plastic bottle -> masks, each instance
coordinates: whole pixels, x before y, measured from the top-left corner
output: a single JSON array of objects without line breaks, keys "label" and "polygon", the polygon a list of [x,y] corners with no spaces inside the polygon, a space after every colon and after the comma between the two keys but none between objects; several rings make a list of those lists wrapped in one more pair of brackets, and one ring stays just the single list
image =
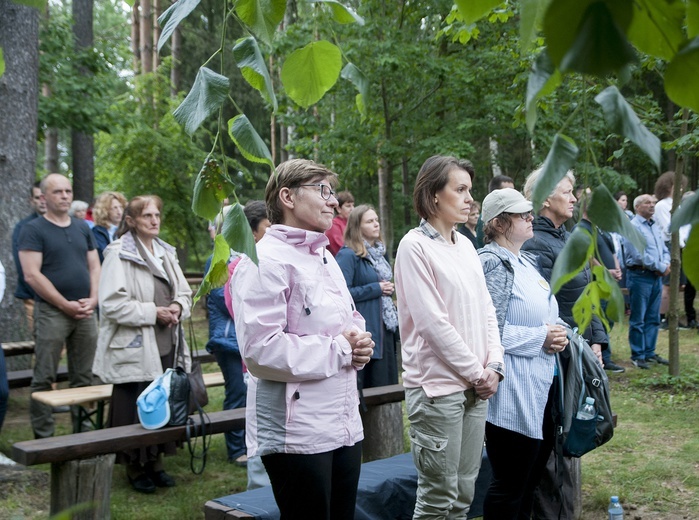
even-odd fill
[{"label": "plastic bottle", "polygon": [[609,516],[609,520],[623,520],[624,516],[624,512],[622,507],[619,501],[618,496],[612,496],[610,502],[608,510]]},{"label": "plastic bottle", "polygon": [[577,413],[576,418],[582,420],[591,420],[595,419],[596,415],[596,410],[594,405],[595,401],[593,397],[587,397],[585,401]]}]

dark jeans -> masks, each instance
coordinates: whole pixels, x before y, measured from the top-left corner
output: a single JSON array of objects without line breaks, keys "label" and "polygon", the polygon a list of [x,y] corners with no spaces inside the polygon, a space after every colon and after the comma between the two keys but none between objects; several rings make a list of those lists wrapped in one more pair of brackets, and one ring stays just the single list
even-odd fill
[{"label": "dark jeans", "polygon": [[684,297],[684,305],[687,323],[688,324],[692,321],[696,321],[696,311],[694,307],[694,300],[696,296],[696,289],[688,279],[685,286]]},{"label": "dark jeans", "polygon": [[[247,387],[244,381],[242,359],[239,352],[228,350],[222,350],[214,352],[215,357],[224,377],[225,393],[223,408],[225,410],[245,407]],[[225,432],[228,460],[234,460],[246,453],[245,434],[245,429],[231,431]]]},{"label": "dark jeans", "polygon": [[361,465],[362,443],[358,442],[355,446],[339,448],[333,451],[317,454],[278,454],[265,455],[261,457],[271,481],[273,493],[280,512],[280,520],[354,520],[356,497]]},{"label": "dark jeans", "polygon": [[9,397],[9,387],[7,375],[5,357],[0,344],[0,431],[1,431],[5,416]]}]

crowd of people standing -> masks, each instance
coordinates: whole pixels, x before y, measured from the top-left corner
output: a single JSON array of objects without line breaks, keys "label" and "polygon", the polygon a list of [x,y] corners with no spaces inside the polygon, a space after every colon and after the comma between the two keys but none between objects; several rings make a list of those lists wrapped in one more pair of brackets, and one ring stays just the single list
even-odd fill
[{"label": "crowd of people standing", "polygon": [[[537,208],[530,201],[542,169],[529,173],[521,193],[506,175],[494,178],[481,205],[472,198],[474,165],[456,157],[434,156],[425,161],[416,178],[412,202],[421,222],[400,240],[393,266],[382,236],[379,215],[370,204],[357,204],[349,191],[336,192],[338,174],[310,160],[296,159],[282,163],[267,184],[264,201],[249,201],[244,210],[257,244],[258,264],[231,249],[228,284],[208,295],[209,339],[206,348],[215,356],[225,378],[224,409],[246,406],[246,430],[226,433],[228,460],[264,477],[250,480],[250,488],[269,481],[283,517],[353,518],[362,454],[361,398],[363,389],[403,382],[411,451],[419,475],[414,518],[464,518],[472,503],[484,445],[494,475],[484,502],[484,519],[572,517],[575,489],[569,460],[550,465],[555,454],[556,355],[565,362],[569,332],[578,326],[572,308],[594,275],[587,264],[553,296],[550,285],[553,266],[570,235],[566,226],[578,211],[577,225],[595,236],[600,264],[628,289],[630,364],[644,370],[652,363],[668,364],[655,350],[669,271],[669,217],[674,171],[659,177],[655,193],[636,196],[631,214],[625,192],[614,197],[647,242],[643,254],[626,238],[600,231],[587,220],[585,194],[578,200],[575,175],[569,171]],[[32,214],[18,223],[12,238],[19,279],[15,296],[23,301],[36,342],[32,392],[51,389],[64,351],[72,388],[100,382],[114,384],[108,423],[112,426],[137,423],[136,398],[165,368],[190,365],[191,359],[181,322],[191,314],[192,294],[173,247],[159,238],[163,202],[154,194],[127,198],[113,190],[100,195],[92,208],[73,200],[69,178],[52,173],[31,188]],[[176,483],[164,468],[163,455],[175,453],[175,444],[162,444],[117,454],[132,488],[145,494]],[[620,373],[626,369],[612,360],[608,332],[595,315],[583,335],[605,369]],[[29,416],[36,439],[54,435],[53,409],[32,399]],[[688,326],[697,325],[692,296],[686,311]],[[0,380],[0,426],[6,408]]]}]

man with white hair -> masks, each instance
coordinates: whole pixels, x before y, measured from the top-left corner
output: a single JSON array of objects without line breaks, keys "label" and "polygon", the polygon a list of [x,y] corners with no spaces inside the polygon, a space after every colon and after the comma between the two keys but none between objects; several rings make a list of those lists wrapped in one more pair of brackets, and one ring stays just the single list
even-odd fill
[{"label": "man with white hair", "polygon": [[670,273],[670,255],[663,239],[661,227],[652,218],[655,212],[655,200],[650,194],[642,194],[634,200],[635,215],[631,222],[646,239],[646,247],[642,254],[638,251],[628,239],[624,239],[624,260],[627,271],[627,286],[629,290],[630,303],[629,340],[633,365],[641,369],[649,369],[648,363],[668,364],[667,360],[655,353],[656,344],[660,321],[660,306],[662,290],[662,277]]}]

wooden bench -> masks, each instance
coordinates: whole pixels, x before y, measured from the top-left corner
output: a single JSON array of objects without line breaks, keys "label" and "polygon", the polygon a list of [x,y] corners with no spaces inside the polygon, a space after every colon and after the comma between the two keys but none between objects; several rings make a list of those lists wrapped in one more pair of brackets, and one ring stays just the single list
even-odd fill
[{"label": "wooden bench", "polygon": [[[8,382],[10,388],[22,388],[30,386],[33,375],[33,369],[24,369],[22,370],[16,370],[7,372]],[[204,349],[200,349],[193,354],[193,359],[197,360],[202,364],[215,362],[215,356]],[[66,366],[59,366],[56,376],[56,382],[68,381],[68,372]],[[32,354],[34,342],[32,342]],[[29,354],[31,352],[25,352],[25,354]],[[3,351],[5,345],[3,343]],[[25,343],[29,342],[21,342]]]},{"label": "wooden bench", "polygon": [[[73,422],[73,433],[80,433],[82,422],[88,419],[97,430],[104,427],[104,405],[111,399],[113,384],[104,384],[82,387],[69,388],[46,391],[32,392],[31,398],[52,407],[79,405],[79,411]],[[222,386],[225,382],[221,372],[202,374],[206,387]],[[90,404],[96,403],[95,409],[90,410]]]},{"label": "wooden bench", "polygon": [[20,355],[33,354],[35,342],[32,340],[30,341],[26,341],[6,342],[2,343],[2,348],[3,352],[6,357],[10,357]]},{"label": "wooden bench", "polygon": [[[101,520],[109,517],[111,478],[116,451],[128,450],[161,443],[186,440],[186,427],[169,427],[156,430],[146,430],[139,424],[130,425],[15,443],[12,448],[12,459],[26,466],[51,463],[51,515],[81,503],[92,502],[95,508],[79,518],[92,518]],[[210,422],[206,433],[216,434],[245,428],[245,408],[208,413]],[[399,404],[405,398],[402,385],[393,385],[364,391],[364,402],[369,409],[381,406]],[[197,415],[192,415],[195,426],[191,434],[198,437],[202,434]],[[381,432],[370,432],[371,426],[365,423],[365,437],[378,436]],[[402,422],[397,427],[402,442]]]}]

